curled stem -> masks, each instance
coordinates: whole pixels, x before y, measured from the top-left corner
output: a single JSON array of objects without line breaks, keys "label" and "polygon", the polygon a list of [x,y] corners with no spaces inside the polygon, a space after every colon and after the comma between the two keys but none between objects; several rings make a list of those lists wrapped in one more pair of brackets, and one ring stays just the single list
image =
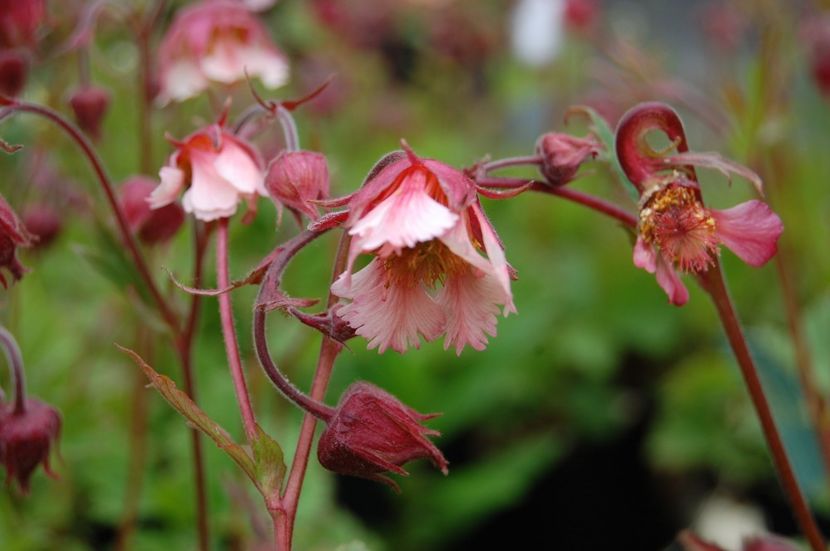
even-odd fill
[{"label": "curled stem", "polygon": [[298,130],[294,118],[291,114],[290,111],[281,105],[279,105],[276,110],[283,131],[285,143],[285,149],[289,151],[299,151],[299,139]]},{"label": "curled stem", "polygon": [[14,336],[4,327],[0,324],[0,345],[3,349],[6,356],[15,390],[14,403],[14,413],[17,415],[25,413],[25,380],[22,356],[20,349]]}]

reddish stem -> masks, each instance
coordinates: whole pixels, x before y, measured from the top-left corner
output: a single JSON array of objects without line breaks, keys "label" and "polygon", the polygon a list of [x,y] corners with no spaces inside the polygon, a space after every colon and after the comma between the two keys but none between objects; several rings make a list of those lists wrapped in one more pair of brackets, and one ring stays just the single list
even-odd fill
[{"label": "reddish stem", "polygon": [[644,182],[650,177],[666,168],[658,154],[647,144],[646,137],[651,130],[659,130],[665,133],[680,153],[689,150],[682,122],[678,114],[668,105],[657,102],[646,102],[637,105],[625,113],[619,122],[616,133],[616,152],[623,171],[641,194],[644,190]]},{"label": "reddish stem", "polygon": [[[250,443],[257,440],[257,426],[246,383],[238,346],[238,342],[233,317],[230,293],[224,293],[218,297],[220,309],[220,314],[226,353],[237,400],[240,410],[246,435]],[[228,247],[228,218],[221,218],[218,224],[217,247],[216,251],[217,259],[217,273],[218,287],[223,288],[228,287],[230,283],[228,260],[229,256]]]},{"label": "reddish stem", "polygon": [[753,360],[723,278],[719,263],[712,268],[698,275],[699,280],[712,299],[740,368],[755,409],[760,421],[765,438],[772,454],[776,469],[793,508],[797,520],[813,551],[826,551],[826,546],[811,511],[808,503],[797,481],[776,425]]},{"label": "reddish stem", "polygon": [[540,165],[543,161],[542,157],[538,155],[531,155],[529,156],[523,156],[511,157],[490,161],[483,164],[480,168],[484,174],[499,169],[517,166]]},{"label": "reddish stem", "polygon": [[0,343],[5,353],[14,384],[15,391],[14,402],[14,414],[19,415],[25,413],[25,379],[22,356],[20,349],[14,336],[4,327],[0,324]]},{"label": "reddish stem", "polygon": [[483,187],[497,189],[515,189],[531,184],[529,189],[539,192],[553,195],[584,206],[617,220],[625,225],[633,228],[637,226],[637,217],[629,212],[612,203],[592,195],[575,190],[567,186],[553,186],[545,182],[520,178],[498,177],[481,177],[476,180],[477,184]]},{"label": "reddish stem", "polygon": [[44,106],[17,100],[8,100],[9,102],[0,113],[0,119],[4,118],[3,113],[12,111],[27,112],[35,114],[45,118],[63,130],[80,148],[90,163],[104,192],[111,210],[115,217],[120,234],[135,264],[141,278],[146,285],[160,314],[175,336],[179,334],[179,323],[177,317],[167,304],[151,276],[145,260],[134,238],[115,194],[109,178],[98,155],[89,141],[81,131],[73,124],[54,111]]},{"label": "reddish stem", "polygon": [[[299,498],[306,472],[316,426],[316,418],[312,415],[307,413],[304,417],[294,457],[286,486],[282,498],[286,517],[288,539],[290,547]],[[313,400],[323,401],[335,360],[342,348],[341,344],[328,337],[324,336],[322,341],[316,369],[313,380],[310,395]],[[351,239],[346,231],[341,237],[333,269],[332,282],[343,272],[347,263],[349,246]],[[336,304],[339,298],[330,291],[326,305],[329,309]]]}]

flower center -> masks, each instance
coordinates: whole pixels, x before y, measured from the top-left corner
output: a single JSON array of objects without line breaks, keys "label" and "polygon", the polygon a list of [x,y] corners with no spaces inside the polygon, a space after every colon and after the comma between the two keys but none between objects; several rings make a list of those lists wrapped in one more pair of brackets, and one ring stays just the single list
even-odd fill
[{"label": "flower center", "polygon": [[436,239],[403,249],[399,255],[391,254],[383,260],[387,275],[387,285],[403,286],[409,288],[416,286],[422,283],[429,288],[434,288],[438,282],[443,283],[446,277],[469,269],[469,265],[460,257],[451,252],[447,245]]},{"label": "flower center", "polygon": [[639,231],[646,243],[656,246],[664,255],[674,262],[681,271],[692,272],[704,271],[713,264],[718,254],[718,243],[715,220],[699,201],[692,189],[679,185],[671,184],[654,194],[640,211]]}]

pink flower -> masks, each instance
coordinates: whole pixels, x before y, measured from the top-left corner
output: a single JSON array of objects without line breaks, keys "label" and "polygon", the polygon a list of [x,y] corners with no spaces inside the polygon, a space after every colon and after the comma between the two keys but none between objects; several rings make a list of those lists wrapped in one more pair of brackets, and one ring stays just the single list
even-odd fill
[{"label": "pink flower", "polygon": [[208,221],[231,216],[236,212],[238,203],[244,199],[253,208],[257,195],[267,196],[263,183],[262,163],[256,151],[248,144],[216,124],[194,133],[181,142],[175,142],[177,149],[171,156],[167,166],[161,168],[160,173],[161,184],[153,191],[148,200],[152,209],[161,208],[175,201],[182,190],[186,188],[182,201],[185,211],[191,212],[199,219]]},{"label": "pink flower", "polygon": [[591,134],[584,138],[575,137],[564,133],[552,132],[542,135],[538,140],[536,146],[537,153],[542,159],[540,170],[551,185],[563,185],[573,180],[581,165],[588,160],[594,158],[602,151],[600,143]]},{"label": "pink flower", "polygon": [[312,219],[318,218],[319,214],[313,201],[327,198],[329,194],[329,173],[326,159],[323,154],[309,151],[283,151],[270,162],[266,170],[265,185],[272,198],[297,213],[304,213]]},{"label": "pink flower", "polygon": [[242,3],[222,0],[208,0],[186,7],[179,12],[159,47],[160,76],[158,101],[162,104],[172,101],[182,101],[199,94],[213,82],[225,84],[231,84],[245,79],[245,74],[259,77],[267,88],[277,88],[287,81],[289,72],[287,60],[280,50],[272,43],[264,26]]},{"label": "pink flower", "polygon": [[[25,227],[15,212],[0,194],[0,269],[4,268],[8,270],[14,280],[19,280],[27,270],[17,258],[17,249],[23,247],[30,247],[35,243],[36,239]],[[7,281],[0,270],[0,283],[6,289]]]},{"label": "pink flower", "polygon": [[24,493],[28,493],[30,478],[38,465],[43,464],[45,471],[51,476],[55,476],[50,469],[49,462],[50,451],[58,440],[61,428],[61,417],[58,411],[49,405],[34,399],[26,399],[24,407],[17,409],[11,404],[7,405],[0,403],[0,462],[5,466],[8,482],[16,480]]},{"label": "pink flower", "polygon": [[[338,314],[381,353],[390,347],[399,352],[420,345],[420,336],[429,342],[444,334],[444,348],[453,346],[458,354],[468,345],[477,350],[485,349],[488,335],[496,335],[496,316],[501,305],[504,316],[515,311],[510,286],[510,271],[499,239],[477,200],[473,182],[462,172],[435,160],[420,159],[408,148],[405,154],[398,151],[383,158],[369,175],[364,185],[349,201],[350,217],[346,224],[352,237],[347,269],[331,287],[334,294],[352,301],[339,309]],[[371,253],[374,257],[365,268],[352,275],[353,262],[360,253]]]},{"label": "pink flower", "polygon": [[0,0],[0,48],[32,45],[37,41],[36,32],[46,15],[45,0]]},{"label": "pink flower", "polygon": [[720,245],[725,245],[747,264],[756,267],[762,266],[776,254],[778,240],[783,230],[783,225],[779,217],[761,200],[751,200],[726,210],[709,209],[703,205],[698,184],[677,174],[664,182],[653,183],[642,195],[637,238],[633,255],[634,265],[656,275],[658,283],[667,294],[671,303],[680,306],[687,302],[689,293],[676,272],[700,273],[714,265],[719,254]]}]

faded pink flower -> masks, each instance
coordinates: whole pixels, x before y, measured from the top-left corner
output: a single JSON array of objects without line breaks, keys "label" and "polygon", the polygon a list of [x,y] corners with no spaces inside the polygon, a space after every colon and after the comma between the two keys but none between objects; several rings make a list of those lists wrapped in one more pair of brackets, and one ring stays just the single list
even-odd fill
[{"label": "faded pink flower", "polygon": [[160,169],[161,184],[152,192],[148,200],[151,208],[156,209],[169,205],[177,199],[181,191],[186,188],[182,202],[185,211],[193,213],[196,218],[206,221],[233,216],[240,200],[246,200],[250,208],[254,208],[257,195],[267,196],[263,183],[262,161],[253,147],[224,129],[220,124],[215,124],[194,133],[181,142],[173,142],[177,149],[171,156],[167,165]]},{"label": "faded pink flower", "polygon": [[761,200],[751,200],[726,210],[709,209],[703,205],[698,184],[676,173],[673,177],[662,182],[653,180],[642,194],[637,238],[633,255],[634,265],[656,275],[657,281],[674,305],[681,306],[688,301],[688,292],[676,271],[695,273],[703,272],[715,264],[720,245],[724,245],[735,253],[741,260],[754,267],[761,267],[776,254],[778,240],[783,230],[783,225],[779,217]]},{"label": "faded pink flower", "polygon": [[286,57],[272,42],[264,26],[246,7],[243,3],[224,0],[207,0],[184,8],[177,15],[159,47],[159,61],[160,67],[158,100],[162,105],[172,101],[182,101],[199,94],[212,83],[231,84],[245,79],[246,74],[258,77],[267,88],[277,88],[288,81],[289,69]]},{"label": "faded pink flower", "polygon": [[[346,225],[352,238],[347,269],[331,287],[334,294],[352,301],[339,308],[338,314],[381,353],[390,347],[399,352],[420,345],[420,336],[429,342],[444,334],[444,348],[453,346],[458,354],[468,345],[477,350],[485,349],[488,335],[496,335],[496,316],[501,305],[504,316],[515,311],[510,286],[510,269],[505,258],[503,246],[477,200],[474,183],[461,171],[432,159],[420,159],[408,148],[406,152],[395,152],[382,159],[369,175],[364,185],[349,201],[350,216]],[[371,253],[374,257],[365,268],[352,275],[354,261],[360,253]]]}]

